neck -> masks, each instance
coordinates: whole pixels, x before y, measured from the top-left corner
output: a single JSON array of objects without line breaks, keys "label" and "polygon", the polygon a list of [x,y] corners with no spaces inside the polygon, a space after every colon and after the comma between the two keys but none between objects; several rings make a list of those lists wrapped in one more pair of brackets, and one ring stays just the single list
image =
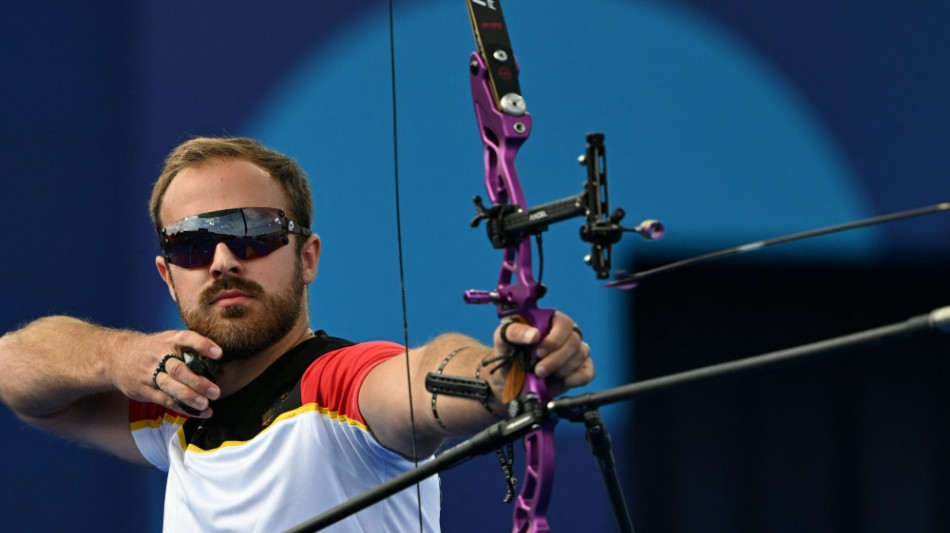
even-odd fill
[{"label": "neck", "polygon": [[300,318],[291,331],[277,342],[266,349],[250,357],[222,363],[215,375],[215,381],[221,390],[223,398],[238,391],[256,378],[262,373],[275,361],[292,348],[314,335],[309,326],[309,320],[306,313],[302,313]]}]

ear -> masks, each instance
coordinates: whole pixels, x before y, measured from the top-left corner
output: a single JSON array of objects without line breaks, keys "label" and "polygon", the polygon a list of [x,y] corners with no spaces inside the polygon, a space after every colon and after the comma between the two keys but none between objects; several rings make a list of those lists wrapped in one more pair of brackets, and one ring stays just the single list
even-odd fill
[{"label": "ear", "polygon": [[156,256],[155,260],[155,264],[160,276],[166,284],[173,300],[177,302],[177,298],[174,285],[168,265],[164,257],[162,256]]},{"label": "ear", "polygon": [[300,250],[303,281],[307,284],[311,283],[315,279],[317,275],[319,263],[319,258],[321,250],[321,242],[318,235],[312,234],[307,239]]}]

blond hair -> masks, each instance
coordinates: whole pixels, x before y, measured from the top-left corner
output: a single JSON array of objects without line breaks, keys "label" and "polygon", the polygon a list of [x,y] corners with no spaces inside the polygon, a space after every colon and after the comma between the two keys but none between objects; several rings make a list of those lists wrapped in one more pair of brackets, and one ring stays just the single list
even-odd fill
[{"label": "blond hair", "polygon": [[172,150],[166,158],[162,172],[154,185],[150,201],[150,216],[155,226],[156,232],[160,239],[163,225],[160,214],[164,197],[169,185],[179,172],[188,167],[200,165],[213,158],[238,158],[247,160],[261,167],[280,183],[289,201],[290,206],[272,206],[286,208],[288,217],[306,228],[311,228],[313,213],[312,194],[306,174],[293,159],[283,154],[265,147],[253,139],[241,137],[230,138],[196,137],[183,143]]}]

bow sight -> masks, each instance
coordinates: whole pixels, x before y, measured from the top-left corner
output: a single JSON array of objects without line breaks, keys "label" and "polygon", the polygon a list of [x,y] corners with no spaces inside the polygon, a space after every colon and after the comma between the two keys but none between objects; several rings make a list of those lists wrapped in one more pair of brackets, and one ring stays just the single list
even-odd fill
[{"label": "bow sight", "polygon": [[578,158],[579,162],[587,167],[587,177],[583,192],[573,196],[547,203],[528,209],[522,209],[514,204],[499,204],[486,208],[480,195],[473,197],[477,213],[471,222],[472,227],[478,226],[482,220],[486,220],[487,235],[494,248],[499,249],[514,245],[526,236],[539,235],[548,229],[551,224],[579,216],[583,216],[587,219],[580,229],[580,236],[583,241],[591,243],[591,253],[584,259],[595,271],[598,279],[608,278],[611,268],[611,246],[621,239],[623,232],[637,232],[645,239],[652,240],[663,238],[664,226],[657,220],[646,220],[634,228],[623,227],[620,223],[626,213],[622,208],[617,208],[613,213],[609,211],[604,133],[588,133],[586,153]]}]

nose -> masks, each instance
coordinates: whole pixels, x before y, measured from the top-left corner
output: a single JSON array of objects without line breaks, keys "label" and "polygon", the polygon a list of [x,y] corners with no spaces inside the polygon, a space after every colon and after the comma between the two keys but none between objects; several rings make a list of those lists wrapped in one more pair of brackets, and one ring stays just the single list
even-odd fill
[{"label": "nose", "polygon": [[212,276],[216,279],[227,276],[239,276],[243,274],[244,269],[243,264],[239,258],[223,243],[217,243],[213,260],[209,268]]}]

